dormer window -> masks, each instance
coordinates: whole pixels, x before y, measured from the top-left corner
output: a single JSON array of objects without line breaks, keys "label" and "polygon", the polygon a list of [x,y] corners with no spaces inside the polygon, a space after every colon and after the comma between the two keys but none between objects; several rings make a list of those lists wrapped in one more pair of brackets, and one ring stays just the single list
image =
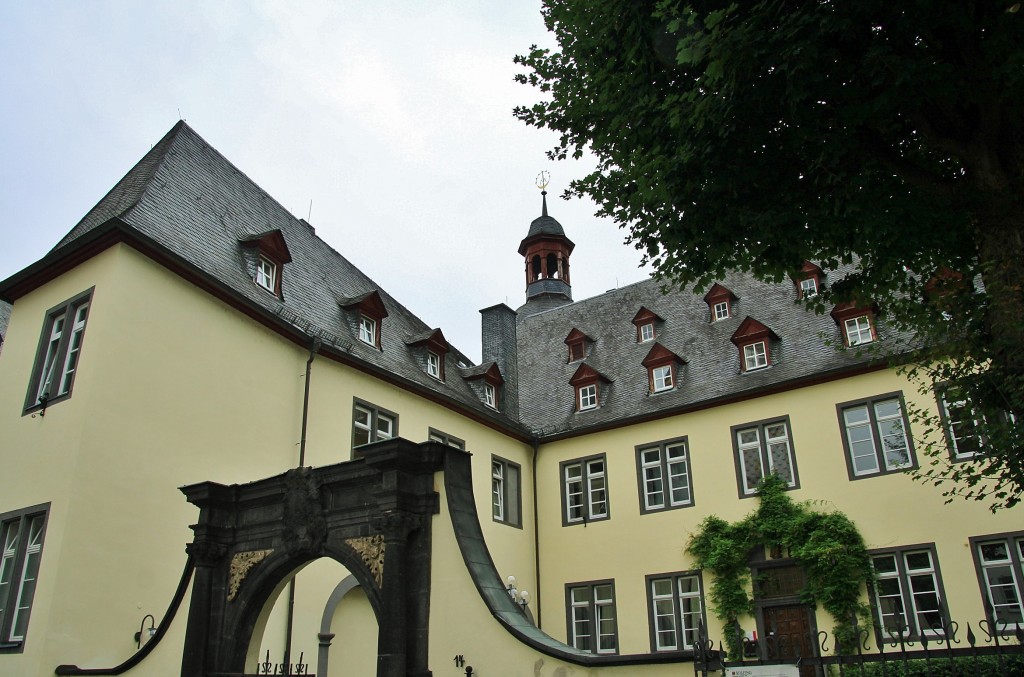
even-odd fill
[{"label": "dormer window", "polygon": [[769,328],[748,315],[730,339],[739,350],[740,368],[743,373],[758,370],[771,366],[772,362],[771,351],[771,342],[778,339],[777,335]]},{"label": "dormer window", "polygon": [[728,319],[734,315],[735,308],[733,303],[738,299],[731,291],[719,283],[715,283],[705,295],[703,300],[708,304],[710,311],[710,322],[717,322]]},{"label": "dormer window", "polygon": [[364,316],[360,316],[359,339],[366,344],[377,347],[377,323],[374,319]]},{"label": "dormer window", "polygon": [[831,316],[840,328],[844,344],[848,347],[855,347],[865,345],[876,341],[878,337],[875,322],[877,307],[873,304],[866,305],[853,302],[848,302],[834,306]]},{"label": "dormer window", "polygon": [[280,230],[274,230],[244,238],[240,242],[249,275],[256,285],[268,292],[282,298],[282,274],[283,266],[292,260],[290,253]]},{"label": "dormer window", "polygon": [[484,402],[488,407],[497,408],[497,399],[495,386],[489,383],[484,383]]},{"label": "dormer window", "polygon": [[606,378],[587,364],[581,364],[570,380],[570,385],[574,386],[575,398],[575,411],[580,412],[599,408],[601,401],[601,382],[609,382]]},{"label": "dormer window", "polygon": [[413,359],[418,363],[428,376],[441,381],[445,381],[445,357],[450,348],[440,329],[433,329],[411,337],[406,340],[406,344],[410,347]]},{"label": "dormer window", "polygon": [[805,260],[799,272],[795,274],[792,278],[796,286],[798,299],[806,299],[817,295],[824,280],[824,273],[822,269],[814,263]]},{"label": "dormer window", "polygon": [[502,375],[496,363],[492,362],[470,368],[463,372],[463,377],[468,383],[483,403],[491,409],[500,410],[501,406],[501,394],[500,389],[504,382]]},{"label": "dormer window", "polygon": [[638,343],[645,343],[655,340],[657,333],[657,327],[664,320],[656,314],[642,306],[631,321],[636,326],[636,339]]},{"label": "dormer window", "polygon": [[389,314],[378,291],[372,291],[357,297],[351,298],[339,298],[338,302],[344,312],[344,316],[352,332],[362,343],[380,350],[382,322]]},{"label": "dormer window", "polygon": [[676,387],[677,381],[677,367],[681,364],[686,364],[684,360],[660,344],[656,343],[641,363],[648,369],[649,393],[656,393],[669,391]]},{"label": "dormer window", "polygon": [[568,347],[568,362],[570,363],[584,359],[586,355],[588,344],[592,344],[593,340],[578,329],[573,328],[564,340],[564,342]]}]

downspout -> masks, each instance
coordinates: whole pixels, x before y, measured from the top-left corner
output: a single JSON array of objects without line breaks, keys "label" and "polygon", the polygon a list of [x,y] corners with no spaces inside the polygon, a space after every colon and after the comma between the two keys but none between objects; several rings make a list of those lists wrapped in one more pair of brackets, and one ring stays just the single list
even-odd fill
[{"label": "downspout", "polygon": [[533,524],[535,555],[535,567],[536,597],[535,618],[537,627],[541,628],[541,580],[539,532],[537,476],[537,460],[539,444],[538,438],[535,434],[531,441],[533,454],[531,466],[532,476],[533,510]]},{"label": "downspout", "polygon": [[[310,351],[306,364],[301,429],[299,457],[298,467],[305,467],[305,456],[310,388],[311,368],[316,354],[321,346],[321,340],[315,337],[311,339]],[[287,609],[285,647],[283,662],[289,672],[291,668],[292,640],[294,620],[295,592],[296,588],[294,575],[289,582],[288,591],[288,605]]]}]

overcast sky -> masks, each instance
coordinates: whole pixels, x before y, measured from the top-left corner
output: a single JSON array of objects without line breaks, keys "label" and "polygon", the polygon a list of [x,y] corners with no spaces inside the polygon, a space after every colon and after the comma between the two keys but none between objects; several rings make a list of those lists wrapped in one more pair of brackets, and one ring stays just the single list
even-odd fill
[{"label": "overcast sky", "polygon": [[319,235],[431,326],[440,326],[449,341],[476,361],[480,358],[479,310],[503,301],[515,309],[523,302],[525,281],[518,245],[541,208],[535,178],[542,169],[552,172],[549,210],[577,245],[572,257],[574,297],[578,300],[645,278],[639,255],[610,220],[597,220],[593,203],[556,197],[587,165],[548,161],[543,153],[556,142],[552,133],[527,127],[512,117],[513,106],[535,102],[539,92],[513,82],[513,57],[535,44],[553,45],[541,19],[539,0],[272,2],[34,0],[0,5],[0,280],[38,260],[181,118],[296,216],[308,217]]}]

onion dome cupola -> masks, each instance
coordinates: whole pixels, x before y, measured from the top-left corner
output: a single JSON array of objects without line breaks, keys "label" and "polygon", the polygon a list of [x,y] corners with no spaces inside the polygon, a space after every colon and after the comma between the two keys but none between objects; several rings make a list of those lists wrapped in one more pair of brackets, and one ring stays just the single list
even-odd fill
[{"label": "onion dome cupola", "polygon": [[548,214],[546,199],[547,193],[545,189],[542,193],[542,215],[532,222],[527,236],[522,240],[518,251],[525,259],[526,291],[526,300],[529,305],[534,301],[545,301],[544,305],[554,307],[572,302],[569,257],[575,245],[565,234],[561,224]]}]

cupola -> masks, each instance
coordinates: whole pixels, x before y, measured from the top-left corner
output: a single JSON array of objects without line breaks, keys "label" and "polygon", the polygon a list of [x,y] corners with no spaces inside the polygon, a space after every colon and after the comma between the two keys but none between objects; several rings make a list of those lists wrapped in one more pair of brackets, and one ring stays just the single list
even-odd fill
[{"label": "cupola", "polygon": [[560,223],[548,214],[546,199],[547,193],[545,189],[542,193],[542,215],[532,222],[528,233],[519,246],[519,254],[524,257],[526,284],[526,299],[528,303],[535,301],[546,301],[545,305],[551,307],[572,302],[569,257],[575,246],[573,242],[567,238]]}]

